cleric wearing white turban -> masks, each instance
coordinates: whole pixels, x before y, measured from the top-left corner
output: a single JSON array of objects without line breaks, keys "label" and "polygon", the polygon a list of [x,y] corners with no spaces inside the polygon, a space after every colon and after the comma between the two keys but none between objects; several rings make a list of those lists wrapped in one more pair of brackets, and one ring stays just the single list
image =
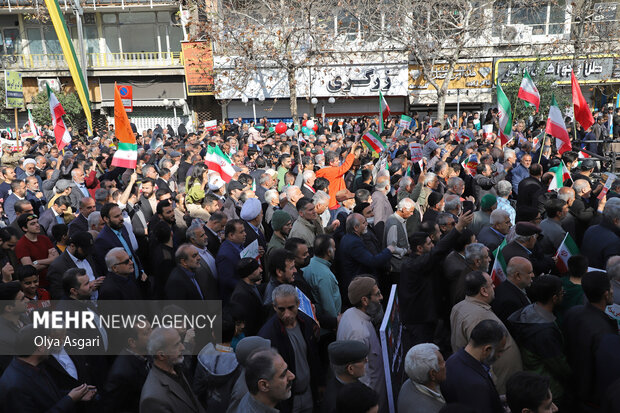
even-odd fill
[{"label": "cleric wearing white turban", "polygon": [[[241,219],[246,220],[244,221],[250,222],[255,220],[261,215],[262,209],[260,200],[257,198],[248,198],[243,205],[240,214]],[[256,228],[260,224],[260,220],[257,220]]]}]

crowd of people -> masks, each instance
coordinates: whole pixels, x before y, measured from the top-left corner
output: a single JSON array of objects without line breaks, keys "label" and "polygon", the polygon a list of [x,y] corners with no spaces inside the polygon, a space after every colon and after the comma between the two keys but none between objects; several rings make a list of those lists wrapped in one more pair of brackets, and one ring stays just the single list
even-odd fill
[{"label": "crowd of people", "polygon": [[[398,413],[472,412],[620,412],[620,343],[618,318],[620,301],[620,179],[605,188],[608,164],[579,156],[582,142],[576,135],[572,150],[558,154],[552,139],[539,139],[544,123],[516,121],[511,142],[501,144],[495,108],[485,115],[467,113],[437,121],[415,114],[409,127],[399,127],[398,119],[361,118],[328,123],[316,118],[316,132],[297,135],[290,124],[285,134],[274,133],[266,117],[255,125],[234,118],[209,131],[155,127],[136,135],[138,151],[135,170],[111,166],[118,143],[112,126],[89,137],[76,133],[70,146],[59,152],[50,127],[17,148],[3,147],[0,172],[0,412],[218,412],[349,413],[388,412],[390,399]],[[145,326],[131,330],[119,355],[75,355],[60,346],[37,345],[30,317],[32,310],[50,307],[97,312],[105,300],[217,300],[222,302],[221,337],[195,349],[202,331]],[[398,324],[391,326],[399,340],[388,344],[400,357],[386,361],[378,331],[394,286]],[[209,148],[217,146],[231,162],[234,175],[229,180],[207,161]],[[374,128],[388,145],[381,154],[370,150],[360,137]],[[69,329],[49,333],[60,337],[78,334]],[[611,118],[598,116],[595,126],[606,127]],[[570,238],[568,261],[559,253]],[[410,144],[420,144],[423,156],[417,157]],[[245,253],[257,243],[257,257]],[[313,311],[299,306],[308,299]],[[390,374],[391,391],[386,384],[386,372]]]}]

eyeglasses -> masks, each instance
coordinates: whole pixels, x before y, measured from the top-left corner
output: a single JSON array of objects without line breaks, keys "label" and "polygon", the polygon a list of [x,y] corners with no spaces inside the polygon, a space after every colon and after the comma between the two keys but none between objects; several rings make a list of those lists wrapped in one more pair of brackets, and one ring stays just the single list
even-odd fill
[{"label": "eyeglasses", "polygon": [[130,263],[131,261],[132,263],[132,261],[131,257],[123,261],[117,263],[116,265],[126,265]]}]

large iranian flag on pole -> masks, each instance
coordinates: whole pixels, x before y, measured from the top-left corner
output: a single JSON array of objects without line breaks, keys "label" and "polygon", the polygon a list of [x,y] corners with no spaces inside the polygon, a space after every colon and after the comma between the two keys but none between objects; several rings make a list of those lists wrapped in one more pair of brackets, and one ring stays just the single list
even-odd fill
[{"label": "large iranian flag on pole", "polygon": [[512,118],[511,105],[509,100],[503,91],[498,80],[497,85],[497,97],[498,101],[499,123],[499,134],[502,146],[509,142],[512,138]]},{"label": "large iranian flag on pole", "polygon": [[118,149],[114,154],[111,164],[114,166],[135,169],[137,164],[137,144],[135,135],[132,130],[118,87],[115,82],[114,87],[114,118],[115,134],[119,141],[118,145]]},{"label": "large iranian flag on pole", "polygon": [[518,93],[518,98],[523,100],[536,107],[536,112],[540,111],[539,110],[540,100],[540,96],[538,91],[526,68],[524,72],[524,76],[521,83]]},{"label": "large iranian flag on pole", "polygon": [[560,272],[564,273],[568,272],[568,262],[569,258],[580,253],[579,249],[570,235],[567,232],[557,252],[556,257],[556,265]]},{"label": "large iranian flag on pole", "polygon": [[217,172],[221,177],[227,183],[231,180],[235,173],[235,171],[232,165],[232,162],[228,156],[223,152],[219,146],[208,146],[207,153],[205,157],[205,162],[211,171]]},{"label": "large iranian flag on pole", "polygon": [[375,131],[369,130],[363,135],[361,139],[364,144],[370,149],[378,153],[380,153],[387,149],[387,145],[380,137]]},{"label": "large iranian flag on pole", "polygon": [[546,127],[546,133],[556,138],[556,144],[559,154],[569,151],[571,148],[570,138],[564,122],[563,116],[553,94]]},{"label": "large iranian flag on pole", "polygon": [[380,126],[380,132],[382,132],[384,123],[388,118],[390,114],[390,109],[388,104],[381,91],[379,91],[379,96],[380,114],[381,118],[379,128]]},{"label": "large iranian flag on pole", "polygon": [[504,281],[506,280],[506,263],[502,251],[506,244],[506,240],[504,239],[494,252],[495,259],[493,267],[490,275],[492,279],[493,283],[496,287]]},{"label": "large iranian flag on pole", "polygon": [[65,113],[64,109],[47,83],[46,85],[50,109],[53,128],[57,146],[59,150],[62,150],[65,146],[71,142],[71,136],[66,127],[62,118]]}]

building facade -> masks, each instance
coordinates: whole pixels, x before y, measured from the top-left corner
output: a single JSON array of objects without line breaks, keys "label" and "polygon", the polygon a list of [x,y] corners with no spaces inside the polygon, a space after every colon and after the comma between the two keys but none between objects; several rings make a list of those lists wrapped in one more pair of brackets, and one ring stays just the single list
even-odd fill
[{"label": "building facade", "polygon": [[[129,115],[140,130],[151,128],[156,124],[177,126],[191,120],[193,100],[188,98],[185,80],[181,43],[184,39],[184,29],[180,23],[181,11],[177,0],[95,0],[81,3],[83,32],[89,92],[94,125],[101,128],[107,122],[113,123],[114,83],[133,86],[133,112]],[[55,90],[72,91],[74,86],[57,37],[50,21],[44,22],[37,18],[43,11],[44,3],[28,0],[8,0],[0,4],[0,27],[1,59],[4,70],[14,70],[22,73],[25,101],[28,108],[37,92],[44,91],[46,82]],[[61,0],[60,4],[79,60],[80,56],[76,19],[71,2]],[[20,114],[20,126],[27,115],[23,110]]]}]

